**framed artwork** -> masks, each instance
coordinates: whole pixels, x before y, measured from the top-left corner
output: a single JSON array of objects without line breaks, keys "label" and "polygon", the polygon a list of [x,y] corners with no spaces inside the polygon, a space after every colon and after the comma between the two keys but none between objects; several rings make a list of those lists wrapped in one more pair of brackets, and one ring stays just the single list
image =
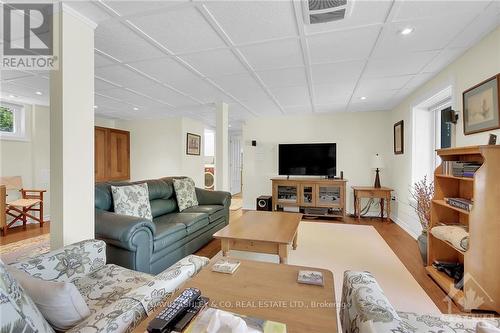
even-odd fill
[{"label": "framed artwork", "polygon": [[196,134],[188,133],[187,134],[186,154],[189,155],[200,155],[201,153],[201,136]]},{"label": "framed artwork", "polygon": [[394,154],[404,154],[404,121],[402,120],[394,124]]},{"label": "framed artwork", "polygon": [[463,92],[463,116],[464,134],[467,135],[496,129],[500,128],[500,111],[499,106],[500,102],[499,98],[500,94],[500,74],[498,74],[486,80]]}]

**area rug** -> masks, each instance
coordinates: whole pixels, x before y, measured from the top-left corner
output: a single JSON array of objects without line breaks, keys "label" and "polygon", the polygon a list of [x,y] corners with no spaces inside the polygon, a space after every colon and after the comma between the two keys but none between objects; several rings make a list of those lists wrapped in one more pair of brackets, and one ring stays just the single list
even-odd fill
[{"label": "area rug", "polygon": [[0,246],[0,258],[3,262],[7,264],[15,262],[20,261],[27,258],[32,256],[50,251],[50,234],[45,234],[43,235],[34,237],[24,240]]},{"label": "area rug", "polygon": [[[435,314],[442,314],[437,307],[377,231],[373,226],[352,225],[314,222],[301,222],[299,228],[297,249],[289,251],[288,264],[321,268],[331,270],[334,274],[335,294],[337,303],[341,301],[343,274],[347,270],[369,271],[374,275],[392,304],[399,311]],[[236,258],[279,263],[278,256],[239,251],[230,251],[230,256]],[[220,252],[215,256],[221,256]]]}]

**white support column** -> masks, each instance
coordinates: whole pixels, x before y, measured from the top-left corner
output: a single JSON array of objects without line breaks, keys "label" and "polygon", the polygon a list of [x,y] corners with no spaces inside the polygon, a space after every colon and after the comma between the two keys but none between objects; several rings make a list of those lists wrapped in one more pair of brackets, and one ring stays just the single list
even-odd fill
[{"label": "white support column", "polygon": [[228,117],[228,106],[225,102],[216,103],[216,127],[215,164],[215,181],[216,179],[215,190],[230,191],[229,160],[229,139],[228,128],[229,124]]},{"label": "white support column", "polygon": [[51,195],[51,248],[55,249],[81,240],[94,238],[94,95],[94,30],[96,25],[64,5],[54,15],[54,39],[58,45],[59,70],[52,70],[50,84],[50,131],[50,155],[51,177],[50,181]]}]

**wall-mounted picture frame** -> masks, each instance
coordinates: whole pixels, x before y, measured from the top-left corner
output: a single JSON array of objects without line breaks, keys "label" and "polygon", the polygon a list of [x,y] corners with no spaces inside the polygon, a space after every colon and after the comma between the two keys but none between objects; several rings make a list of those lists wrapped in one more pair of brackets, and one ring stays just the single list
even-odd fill
[{"label": "wall-mounted picture frame", "polygon": [[198,155],[198,157],[201,153],[201,136],[196,134],[191,133],[187,133],[186,142],[186,154],[189,155]]},{"label": "wall-mounted picture frame", "polygon": [[402,120],[394,124],[394,128],[393,132],[394,136],[394,154],[398,155],[403,154],[404,154],[404,121]]},{"label": "wall-mounted picture frame", "polygon": [[463,120],[464,134],[468,135],[488,131],[500,128],[500,74],[497,74],[463,92]]}]

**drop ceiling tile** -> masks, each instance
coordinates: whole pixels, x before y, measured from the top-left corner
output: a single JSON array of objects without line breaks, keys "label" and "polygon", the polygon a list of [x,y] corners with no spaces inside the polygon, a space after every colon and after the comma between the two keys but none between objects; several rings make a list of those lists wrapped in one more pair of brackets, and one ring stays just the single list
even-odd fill
[{"label": "drop ceiling tile", "polygon": [[311,106],[307,105],[302,105],[298,106],[294,106],[286,107],[285,110],[285,114],[292,115],[294,115],[307,114],[312,112],[312,110]]},{"label": "drop ceiling tile", "polygon": [[104,9],[100,8],[97,4],[90,1],[66,1],[65,3],[80,13],[94,22],[99,23],[107,20],[111,18],[111,16]]},{"label": "drop ceiling tile", "polygon": [[13,102],[25,102],[29,104],[35,104],[48,105],[50,96],[47,91],[40,90],[45,94],[41,96],[35,94],[35,89],[24,86],[19,85],[13,82],[12,83],[8,81],[9,82],[0,82],[0,91],[3,96],[9,97],[10,100],[12,98],[8,95],[14,95]]},{"label": "drop ceiling tile", "polygon": [[0,80],[4,81],[7,80],[13,80],[21,78],[28,77],[32,76],[32,74],[30,73],[17,70],[0,70]]},{"label": "drop ceiling tile", "polygon": [[140,17],[130,19],[130,21],[136,25],[147,34],[167,48],[175,53],[187,52],[194,51],[225,47],[226,45],[201,14],[193,7],[189,7],[171,11]]},{"label": "drop ceiling tile", "polygon": [[117,88],[117,86],[109,83],[104,80],[100,79],[97,77],[95,77],[94,84],[94,90],[97,92],[105,91],[106,90],[113,89]]},{"label": "drop ceiling tile", "polygon": [[247,72],[246,68],[242,64],[230,49],[218,49],[198,53],[180,56],[182,59],[186,61],[195,68],[206,76],[217,76],[241,73]]},{"label": "drop ceiling tile", "polygon": [[376,78],[362,77],[358,84],[356,92],[363,96],[368,96],[375,92],[382,90],[393,90],[400,89],[406,85],[415,75],[401,75],[403,76],[382,77]]},{"label": "drop ceiling tile", "polygon": [[270,97],[266,96],[265,98],[248,100],[242,101],[243,105],[244,104],[257,114],[265,116],[268,115],[274,115],[281,114],[281,110],[277,105]]},{"label": "drop ceiling tile", "polygon": [[276,87],[291,86],[306,85],[307,81],[305,69],[304,67],[297,67],[293,68],[289,68],[276,70],[265,71],[261,71],[257,73],[259,76],[268,87]]},{"label": "drop ceiling tile", "polygon": [[425,65],[427,65],[440,51],[429,51],[427,52],[416,52],[403,55],[404,54],[381,58],[373,58],[369,60],[366,68],[364,74],[365,77],[377,77],[398,76],[415,74],[421,71]]},{"label": "drop ceiling tile", "polygon": [[457,48],[453,49],[448,49],[442,50],[440,54],[436,58],[426,65],[422,71],[423,73],[432,72],[436,72],[440,71],[445,68],[445,67],[456,59],[465,52],[465,48]]},{"label": "drop ceiling tile", "polygon": [[183,95],[176,92],[168,88],[158,84],[152,84],[152,85],[136,88],[135,90],[161,101],[165,102],[176,107],[180,107],[188,105],[192,105],[197,104],[196,102]]},{"label": "drop ceiling tile", "polygon": [[[377,57],[389,56],[413,52],[439,50],[445,47],[459,34],[461,30],[465,28],[469,22],[458,17],[451,20],[436,20],[432,19],[420,20],[415,20],[402,23],[393,23],[386,25],[372,56]],[[406,27],[411,27],[415,30],[411,34],[404,36],[399,32]]]},{"label": "drop ceiling tile", "polygon": [[212,103],[220,101],[228,102],[234,100],[228,96],[212,85],[201,79],[194,78],[191,80],[184,80],[180,83],[175,83],[174,86],[183,92],[188,94],[205,103]]},{"label": "drop ceiling tile", "polygon": [[[367,96],[362,92],[356,91],[352,98],[351,104],[362,105],[362,104],[371,105],[378,105],[387,103],[389,101],[397,94],[398,90],[380,90],[375,93],[371,95]],[[361,97],[368,97],[365,100],[361,100]]]},{"label": "drop ceiling tile", "polygon": [[114,83],[119,84],[125,87],[129,88],[133,88],[146,86],[151,85],[153,81],[143,76],[124,66],[118,65],[120,66],[113,66],[98,68],[95,69],[95,75],[103,78]]},{"label": "drop ceiling tile", "polygon": [[265,92],[257,82],[254,77],[249,74],[238,74],[234,75],[229,75],[217,77],[211,79],[220,86],[226,91],[233,95],[237,98],[244,100],[266,96]]},{"label": "drop ceiling tile", "polygon": [[168,57],[164,57],[162,58],[136,62],[130,63],[131,66],[163,82],[169,84],[181,84],[184,82],[191,82],[194,80],[199,80],[199,77],[197,76],[173,59]]},{"label": "drop ceiling tile", "polygon": [[273,94],[284,107],[303,105],[310,105],[310,101],[309,92],[307,86],[295,86],[291,87],[277,87],[270,89]]},{"label": "drop ceiling tile", "polygon": [[[138,107],[141,109],[148,108],[160,108],[171,109],[167,106],[153,100],[153,99],[142,96],[130,91],[124,89],[116,88],[118,89],[106,90],[105,95],[116,99],[122,101],[129,103]],[[132,109],[132,107],[129,108]]]},{"label": "drop ceiling tile", "polygon": [[388,102],[382,103],[371,103],[355,102],[357,103],[352,103],[348,106],[347,110],[351,112],[362,112],[381,111],[388,111],[392,109],[392,103]]},{"label": "drop ceiling tile", "polygon": [[352,86],[350,89],[346,89],[341,83],[337,85],[314,85],[314,100],[315,104],[321,105],[340,104],[347,104],[352,93]]},{"label": "drop ceiling tile", "polygon": [[108,21],[101,24],[96,28],[95,35],[95,48],[118,59],[118,60],[127,62],[136,60],[156,58],[165,56],[165,54],[132,31],[127,27],[119,22],[113,21]]},{"label": "drop ceiling tile", "polygon": [[250,63],[255,70],[266,70],[293,67],[298,67],[304,65],[301,48],[298,39],[294,38],[290,39],[282,40],[269,43],[270,42],[265,43],[255,44],[239,47],[240,50]]},{"label": "drop ceiling tile", "polygon": [[364,65],[364,61],[352,61],[348,62],[342,62],[329,64],[313,65],[312,68],[312,79],[314,85],[323,84],[342,84],[348,87],[353,87],[360,75]]},{"label": "drop ceiling tile", "polygon": [[468,24],[466,29],[462,30],[449,45],[450,48],[458,48],[462,47],[467,48],[471,47],[473,44],[477,42],[488,33],[500,25],[500,1],[493,1],[483,12],[474,19],[474,21]]},{"label": "drop ceiling tile", "polygon": [[291,1],[219,1],[217,2],[208,2],[206,6],[235,44],[238,44],[292,36],[297,36],[296,25]]},{"label": "drop ceiling tile", "polygon": [[469,1],[437,1],[401,1],[397,3],[397,7],[395,9],[395,14],[393,17],[393,21],[404,21],[422,18],[427,18],[438,19],[449,16],[456,17],[465,15],[472,16],[483,10],[490,1],[483,1],[479,0]]},{"label": "drop ceiling tile", "polygon": [[353,6],[350,14],[345,19],[338,21],[321,24],[313,24],[305,25],[306,34],[329,31],[346,29],[363,26],[380,24],[384,23],[385,19],[389,12],[392,2],[390,1],[351,1]]},{"label": "drop ceiling tile", "polygon": [[135,15],[147,11],[162,11],[178,5],[186,3],[188,1],[174,1],[172,0],[164,1],[110,1],[106,0],[104,3],[115,11],[122,16]]},{"label": "drop ceiling tile", "polygon": [[342,112],[347,111],[347,107],[346,104],[342,103],[338,103],[340,104],[333,104],[315,105],[315,112],[320,113],[327,113]]},{"label": "drop ceiling tile", "polygon": [[108,58],[108,57],[98,54],[100,53],[95,52],[94,55],[94,64],[95,68],[108,66],[113,65],[117,64],[116,63]]},{"label": "drop ceiling tile", "polygon": [[403,88],[407,90],[413,91],[428,81],[434,76],[437,74],[435,73],[421,73],[416,75],[408,82],[408,84]]},{"label": "drop ceiling tile", "polygon": [[24,86],[30,89],[30,90],[37,91],[48,92],[50,88],[50,81],[40,76],[31,76],[27,77],[21,78],[14,80],[13,83]]},{"label": "drop ceiling tile", "polygon": [[312,64],[364,59],[368,57],[378,37],[381,27],[375,26],[371,26],[358,29],[349,30],[312,35],[306,39],[309,47],[311,60]]}]

